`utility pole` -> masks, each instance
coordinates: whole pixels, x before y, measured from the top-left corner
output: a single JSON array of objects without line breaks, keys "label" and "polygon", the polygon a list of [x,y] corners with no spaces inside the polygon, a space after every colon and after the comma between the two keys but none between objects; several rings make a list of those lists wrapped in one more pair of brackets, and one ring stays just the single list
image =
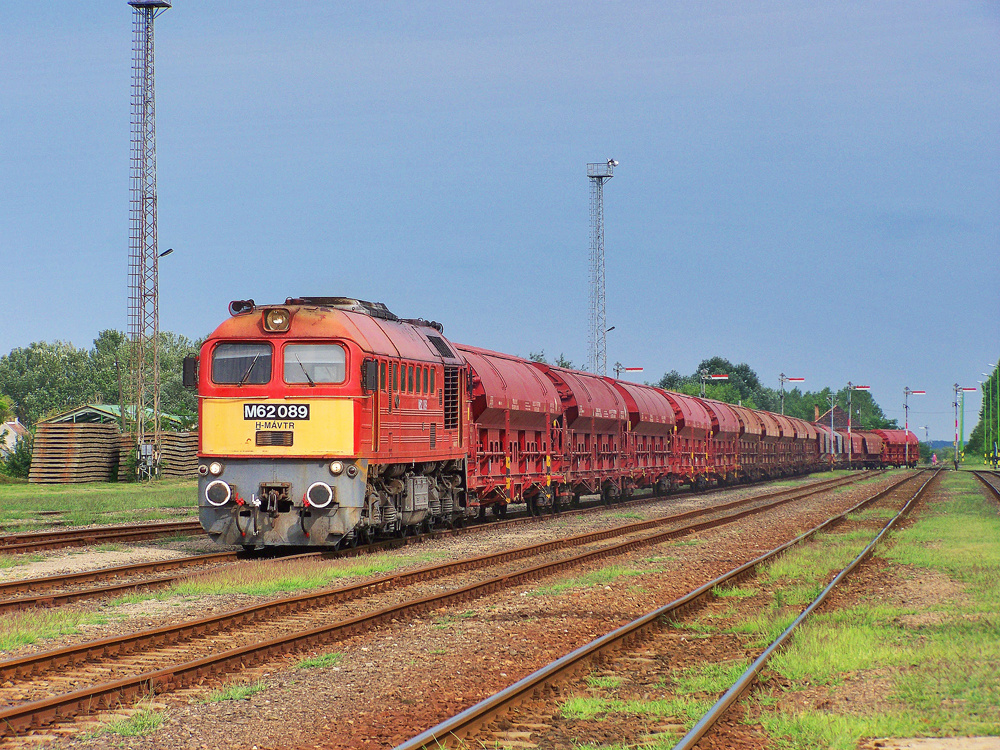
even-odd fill
[{"label": "utility pole", "polygon": [[128,337],[131,345],[129,399],[122,416],[136,451],[138,477],[148,479],[159,474],[161,441],[158,333],[158,277],[154,57],[154,19],[171,5],[170,0],[128,0],[133,12],[133,56],[130,188],[131,195],[130,218]]},{"label": "utility pole", "polygon": [[[907,438],[909,433],[908,426],[908,396],[912,394],[915,395],[923,395],[927,392],[923,390],[911,390],[907,385],[904,389],[904,438]],[[905,461],[908,467],[908,439],[904,443],[904,453]]]},{"label": "utility pole", "polygon": [[613,177],[613,171],[619,162],[609,158],[605,163],[587,163],[587,172],[591,187],[590,196],[590,222],[591,226],[590,247],[590,294],[589,369],[597,375],[605,376],[607,367],[606,342],[607,325],[606,310],[603,187],[605,183]]}]

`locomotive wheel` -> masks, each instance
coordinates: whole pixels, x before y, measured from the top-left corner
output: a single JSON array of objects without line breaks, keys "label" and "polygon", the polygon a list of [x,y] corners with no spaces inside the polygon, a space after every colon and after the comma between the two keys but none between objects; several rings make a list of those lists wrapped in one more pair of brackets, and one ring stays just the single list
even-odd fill
[{"label": "locomotive wheel", "polygon": [[374,542],[375,536],[375,531],[372,527],[368,526],[363,528],[363,540],[365,545],[370,545]]}]

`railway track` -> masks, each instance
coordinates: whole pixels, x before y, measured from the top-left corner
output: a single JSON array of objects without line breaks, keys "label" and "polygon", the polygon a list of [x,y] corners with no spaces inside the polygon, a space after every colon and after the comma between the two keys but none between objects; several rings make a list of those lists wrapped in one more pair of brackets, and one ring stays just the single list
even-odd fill
[{"label": "railway track", "polygon": [[996,503],[1000,503],[1000,475],[992,471],[973,471],[973,473],[990,492],[992,498]]},{"label": "railway track", "polygon": [[[230,563],[248,557],[255,559],[275,552],[263,552],[257,557],[254,553],[230,551],[191,556],[169,560],[126,565],[83,572],[10,581],[0,584],[0,613],[35,607],[51,607],[85,599],[111,597],[135,590],[170,586],[183,578],[190,576],[190,572],[167,576],[155,575],[166,571]],[[408,545],[442,537],[541,522],[552,516],[535,516],[525,513],[506,520],[490,520],[460,529],[442,529],[411,537],[387,539],[353,549],[312,551],[292,556],[330,559],[388,551]],[[837,487],[858,479],[858,475],[830,479],[770,492],[768,496],[777,497],[810,488],[815,491]],[[564,512],[564,516],[591,514],[608,510],[608,506],[599,503],[590,507]],[[630,502],[647,502],[653,498],[633,498]],[[83,588],[79,585],[96,581],[99,585]],[[31,594],[27,596],[11,596],[20,593]],[[287,552],[281,559],[288,559]]]},{"label": "railway track", "polygon": [[[479,597],[582,564],[727,523],[864,478],[852,477],[746,498],[716,507],[612,528],[497,553],[407,571],[336,588],[289,597],[185,623],[100,640],[0,662],[0,701],[11,707],[0,711],[0,730],[18,734],[100,708],[120,705],[154,692],[168,691],[291,652],[314,647],[392,621]],[[539,556],[544,561],[521,568],[515,562]]]},{"label": "railway track", "polygon": [[102,543],[138,541],[169,536],[197,534],[203,533],[200,523],[196,521],[182,521],[147,524],[140,526],[132,525],[100,527],[81,529],[23,533],[0,536],[0,554],[13,554],[93,545]]},{"label": "railway track", "polygon": [[[0,554],[14,554],[86,546],[103,543],[139,541],[167,536],[194,534],[201,535],[203,530],[199,521],[181,521],[140,525],[121,525],[76,529],[29,532],[0,535]],[[497,522],[497,517],[485,516],[472,521],[470,525],[491,524]],[[706,495],[734,489],[733,485],[704,490],[697,494]],[[646,500],[653,496],[637,496],[626,500],[619,501],[616,506]],[[533,517],[526,509],[510,519],[515,520]],[[607,507],[598,501],[594,501],[592,507]],[[680,498],[695,491],[690,490],[676,495]],[[46,514],[59,514],[63,511],[40,511]],[[578,512],[587,508],[571,508],[568,512]]]},{"label": "railway track", "polygon": [[[795,627],[819,606],[836,584],[846,577],[911,507],[938,474],[925,478],[922,473],[904,478],[787,543],[700,586],[673,601],[565,655],[500,692],[397,746],[396,750],[437,750],[444,746],[464,745],[503,746],[513,741],[544,745],[570,741],[557,727],[561,710],[556,705],[563,693],[560,686],[568,682],[579,686],[582,694],[591,694],[587,687],[576,682],[599,664],[602,672],[591,685],[613,678],[637,687],[637,692],[649,691],[659,663],[666,673],[677,659],[678,637],[664,626],[705,603],[719,586],[731,586],[755,574],[757,568],[817,534],[845,521],[852,514],[875,502],[895,503],[899,510],[865,548],[764,652],[675,748],[693,748],[735,701],[747,690],[770,656],[785,642]],[[658,746],[676,741],[683,725],[667,718],[660,722],[647,721],[643,737],[619,736],[615,741],[625,745],[654,743]]]}]

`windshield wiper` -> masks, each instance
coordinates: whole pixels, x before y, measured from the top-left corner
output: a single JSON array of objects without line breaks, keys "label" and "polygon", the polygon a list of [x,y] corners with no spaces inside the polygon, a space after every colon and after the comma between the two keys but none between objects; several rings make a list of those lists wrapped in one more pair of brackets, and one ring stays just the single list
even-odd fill
[{"label": "windshield wiper", "polygon": [[239,382],[238,386],[243,386],[248,378],[260,355],[259,351],[254,357],[250,365]]},{"label": "windshield wiper", "polygon": [[311,387],[315,387],[315,383],[300,360],[297,355],[294,355],[296,360],[300,367],[308,382]]}]

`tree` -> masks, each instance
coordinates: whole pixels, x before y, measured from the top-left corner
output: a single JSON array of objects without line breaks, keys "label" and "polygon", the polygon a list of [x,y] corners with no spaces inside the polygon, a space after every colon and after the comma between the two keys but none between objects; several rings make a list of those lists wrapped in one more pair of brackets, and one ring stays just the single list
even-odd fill
[{"label": "tree", "polygon": [[17,348],[0,358],[0,392],[9,398],[13,405],[15,415],[26,425],[33,425],[42,417],[85,401],[90,393],[91,374],[88,353],[66,342],[57,341],[52,343],[36,342],[24,348]]}]

